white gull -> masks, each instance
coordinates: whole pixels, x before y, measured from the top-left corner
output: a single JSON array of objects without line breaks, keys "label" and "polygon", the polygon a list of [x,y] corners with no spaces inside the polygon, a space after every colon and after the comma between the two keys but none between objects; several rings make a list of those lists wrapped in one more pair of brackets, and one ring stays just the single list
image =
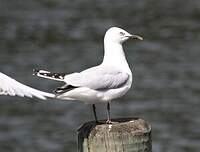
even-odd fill
[{"label": "white gull", "polygon": [[132,73],[127,62],[123,49],[122,44],[130,38],[134,38],[142,40],[142,37],[137,35],[133,35],[120,28],[112,27],[106,33],[104,39],[104,57],[103,62],[99,65],[88,69],[83,71],[70,74],[56,73],[52,73],[48,71],[41,70],[35,71],[35,75],[45,78],[65,82],[66,84],[61,87],[56,89],[56,94],[49,93],[38,90],[25,85],[4,74],[0,72],[0,95],[5,95],[25,97],[36,97],[44,100],[48,97],[52,98],[56,98],[66,100],[79,100],[92,105],[94,113],[95,119],[97,122],[95,103],[99,102],[103,102],[107,103],[107,107],[108,115],[107,123],[111,123],[110,116],[110,102],[113,100],[122,96],[130,89],[132,82]]},{"label": "white gull", "polygon": [[132,82],[132,73],[127,62],[122,45],[126,41],[131,38],[132,39],[136,39],[143,40],[143,38],[137,35],[133,35],[122,29],[117,27],[111,27],[106,33],[104,39],[104,57],[103,61],[100,65],[87,69],[83,71],[70,74],[60,73],[53,73],[48,71],[42,70],[35,70],[35,75],[45,78],[60,81],[64,81],[65,85],[61,87],[56,89],[56,98],[66,100],[77,100],[85,102],[87,104],[92,104],[95,118],[97,122],[95,103],[100,102],[107,103],[107,107],[108,115],[107,123],[111,123],[110,116],[110,103],[111,101],[124,95],[130,89]]}]

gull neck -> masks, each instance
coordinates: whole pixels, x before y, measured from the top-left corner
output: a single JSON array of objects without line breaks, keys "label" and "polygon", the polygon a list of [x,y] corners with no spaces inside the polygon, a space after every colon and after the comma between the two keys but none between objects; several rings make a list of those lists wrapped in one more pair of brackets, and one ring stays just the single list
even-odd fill
[{"label": "gull neck", "polygon": [[126,68],[130,69],[129,68],[125,55],[125,53],[124,53],[122,44],[114,42],[106,41],[104,41],[104,57],[102,65],[103,64],[114,66],[125,68]]}]

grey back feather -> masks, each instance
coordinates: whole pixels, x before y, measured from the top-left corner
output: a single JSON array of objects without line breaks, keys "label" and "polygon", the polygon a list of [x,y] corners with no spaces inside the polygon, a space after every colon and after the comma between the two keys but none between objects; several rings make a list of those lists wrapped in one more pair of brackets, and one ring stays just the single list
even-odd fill
[{"label": "grey back feather", "polygon": [[64,79],[67,84],[70,85],[77,87],[86,87],[97,90],[111,89],[118,88],[124,85],[127,81],[129,77],[128,73],[114,69],[111,67],[107,67],[97,66],[86,70],[79,73],[74,73],[67,75],[66,75]]}]

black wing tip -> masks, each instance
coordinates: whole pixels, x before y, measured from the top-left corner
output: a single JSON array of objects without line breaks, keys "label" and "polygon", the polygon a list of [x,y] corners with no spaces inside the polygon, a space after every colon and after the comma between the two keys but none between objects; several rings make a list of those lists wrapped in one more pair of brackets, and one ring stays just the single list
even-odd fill
[{"label": "black wing tip", "polygon": [[59,88],[57,88],[52,92],[59,94],[59,93],[63,93],[64,92],[63,89],[58,87]]},{"label": "black wing tip", "polygon": [[40,70],[36,69],[33,69],[33,75],[37,75],[38,74]]},{"label": "black wing tip", "polygon": [[33,69],[33,75],[38,75],[36,76],[41,75],[43,75],[52,74],[48,71],[43,70]]},{"label": "black wing tip", "polygon": [[34,75],[45,78],[50,79],[56,80],[59,81],[63,81],[65,77],[66,74],[64,73],[58,73],[50,72],[45,70],[41,70],[33,69],[33,75]]},{"label": "black wing tip", "polygon": [[67,92],[76,88],[78,88],[78,87],[70,85],[64,85],[64,86],[56,88],[54,91],[54,93],[60,94],[63,93]]}]

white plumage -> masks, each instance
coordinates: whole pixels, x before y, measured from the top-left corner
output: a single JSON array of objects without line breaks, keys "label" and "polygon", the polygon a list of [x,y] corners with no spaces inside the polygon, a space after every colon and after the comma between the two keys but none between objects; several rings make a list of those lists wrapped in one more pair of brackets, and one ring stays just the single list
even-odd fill
[{"label": "white plumage", "polygon": [[108,103],[107,107],[108,111],[108,123],[110,123],[110,107],[109,103],[114,99],[118,98],[122,96],[130,89],[132,82],[132,73],[127,62],[122,45],[125,41],[131,38],[141,39],[143,38],[137,35],[133,35],[120,28],[116,27],[111,27],[106,33],[104,39],[104,57],[103,62],[99,65],[88,69],[83,71],[70,74],[66,74],[52,73],[48,71],[41,70],[35,71],[37,76],[49,79],[66,82],[63,87],[57,89],[57,93],[56,98],[60,99],[69,100],[77,100],[82,101],[89,104],[93,104],[93,108],[95,116],[96,122],[97,120],[94,104],[98,102],[104,102]]},{"label": "white plumage", "polygon": [[133,35],[120,28],[112,27],[106,33],[104,39],[104,57],[103,61],[100,65],[87,69],[83,71],[70,74],[56,73],[52,73],[48,71],[41,70],[35,71],[35,75],[45,78],[65,82],[65,85],[57,89],[57,94],[53,94],[45,92],[32,88],[21,83],[0,72],[0,95],[5,95],[25,97],[36,97],[44,100],[48,97],[61,99],[66,100],[79,100],[89,104],[92,104],[96,122],[97,118],[95,108],[95,103],[100,102],[104,102],[108,103],[107,106],[108,114],[108,118],[107,122],[110,123],[110,102],[113,100],[122,96],[130,89],[132,82],[132,73],[127,62],[122,45],[126,41],[131,38],[141,39],[143,38],[137,35]]},{"label": "white plumage", "polygon": [[37,98],[45,100],[47,96],[48,97],[55,97],[55,95],[50,93],[48,93],[41,91],[35,89],[25,85],[4,74],[0,72],[0,95],[8,95],[13,96],[28,97],[32,98],[33,97],[37,97]]}]

